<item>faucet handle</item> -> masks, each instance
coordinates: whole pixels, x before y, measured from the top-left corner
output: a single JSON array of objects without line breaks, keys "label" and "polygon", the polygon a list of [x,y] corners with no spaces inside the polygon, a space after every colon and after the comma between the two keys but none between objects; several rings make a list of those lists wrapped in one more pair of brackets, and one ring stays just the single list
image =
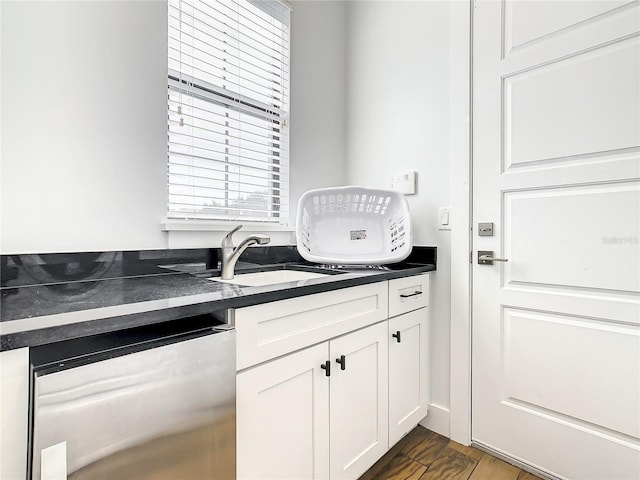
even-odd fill
[{"label": "faucet handle", "polygon": [[238,225],[238,226],[231,230],[223,239],[221,244],[222,248],[229,247],[233,248],[233,244],[232,237],[234,233],[241,229],[243,225]]}]

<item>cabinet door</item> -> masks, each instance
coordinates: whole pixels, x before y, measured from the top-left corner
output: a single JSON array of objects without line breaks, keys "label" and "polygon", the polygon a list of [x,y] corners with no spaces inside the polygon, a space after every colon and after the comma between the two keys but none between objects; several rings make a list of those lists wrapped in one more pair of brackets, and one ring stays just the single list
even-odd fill
[{"label": "cabinet door", "polygon": [[427,415],[428,391],[428,311],[426,307],[388,320],[389,330],[388,336],[389,342],[389,445],[391,446],[418,424]]},{"label": "cabinet door", "polygon": [[329,417],[329,379],[320,367],[328,358],[328,343],[320,344],[241,372],[237,376],[237,474],[239,479],[292,479],[299,480],[317,478],[328,478],[329,470],[328,433]]},{"label": "cabinet door", "polygon": [[[331,479],[357,479],[388,450],[388,359],[387,322],[383,322],[331,341],[329,350],[332,363],[330,395],[330,441]],[[336,360],[340,360],[344,356],[343,368]]]},{"label": "cabinet door", "polygon": [[0,433],[0,479],[25,478],[26,474],[28,418],[30,372],[28,347],[0,353],[0,413],[1,424]]}]

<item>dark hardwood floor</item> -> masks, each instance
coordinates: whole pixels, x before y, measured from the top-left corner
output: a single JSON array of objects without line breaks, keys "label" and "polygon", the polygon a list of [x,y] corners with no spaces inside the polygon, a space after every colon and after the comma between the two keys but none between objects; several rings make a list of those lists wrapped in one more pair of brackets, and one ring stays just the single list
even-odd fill
[{"label": "dark hardwood floor", "polygon": [[413,430],[396,445],[360,478],[360,480],[542,480],[538,477],[533,475],[472,447],[467,447],[452,441],[445,437],[419,426]]}]

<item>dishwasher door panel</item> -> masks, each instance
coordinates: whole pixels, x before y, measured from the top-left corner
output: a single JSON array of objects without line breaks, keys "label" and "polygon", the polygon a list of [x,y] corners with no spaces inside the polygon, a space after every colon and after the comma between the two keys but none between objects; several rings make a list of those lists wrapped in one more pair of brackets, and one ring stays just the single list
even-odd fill
[{"label": "dishwasher door panel", "polygon": [[32,480],[40,480],[50,467],[46,462],[61,463],[49,451],[65,453],[68,479],[161,479],[235,478],[235,330],[207,335],[98,361],[52,373],[35,376],[34,387]]}]

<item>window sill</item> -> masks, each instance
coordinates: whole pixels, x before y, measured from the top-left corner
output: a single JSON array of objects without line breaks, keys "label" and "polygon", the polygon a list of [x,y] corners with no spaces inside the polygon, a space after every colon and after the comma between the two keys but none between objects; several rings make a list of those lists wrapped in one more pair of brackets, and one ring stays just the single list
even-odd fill
[{"label": "window sill", "polygon": [[228,221],[227,222],[221,221],[217,222],[213,221],[199,220],[172,220],[166,219],[161,225],[163,231],[175,231],[228,232],[239,225],[243,225],[242,232],[263,232],[268,231],[272,232],[276,231],[283,232],[294,232],[295,228],[285,225],[258,222]]}]

